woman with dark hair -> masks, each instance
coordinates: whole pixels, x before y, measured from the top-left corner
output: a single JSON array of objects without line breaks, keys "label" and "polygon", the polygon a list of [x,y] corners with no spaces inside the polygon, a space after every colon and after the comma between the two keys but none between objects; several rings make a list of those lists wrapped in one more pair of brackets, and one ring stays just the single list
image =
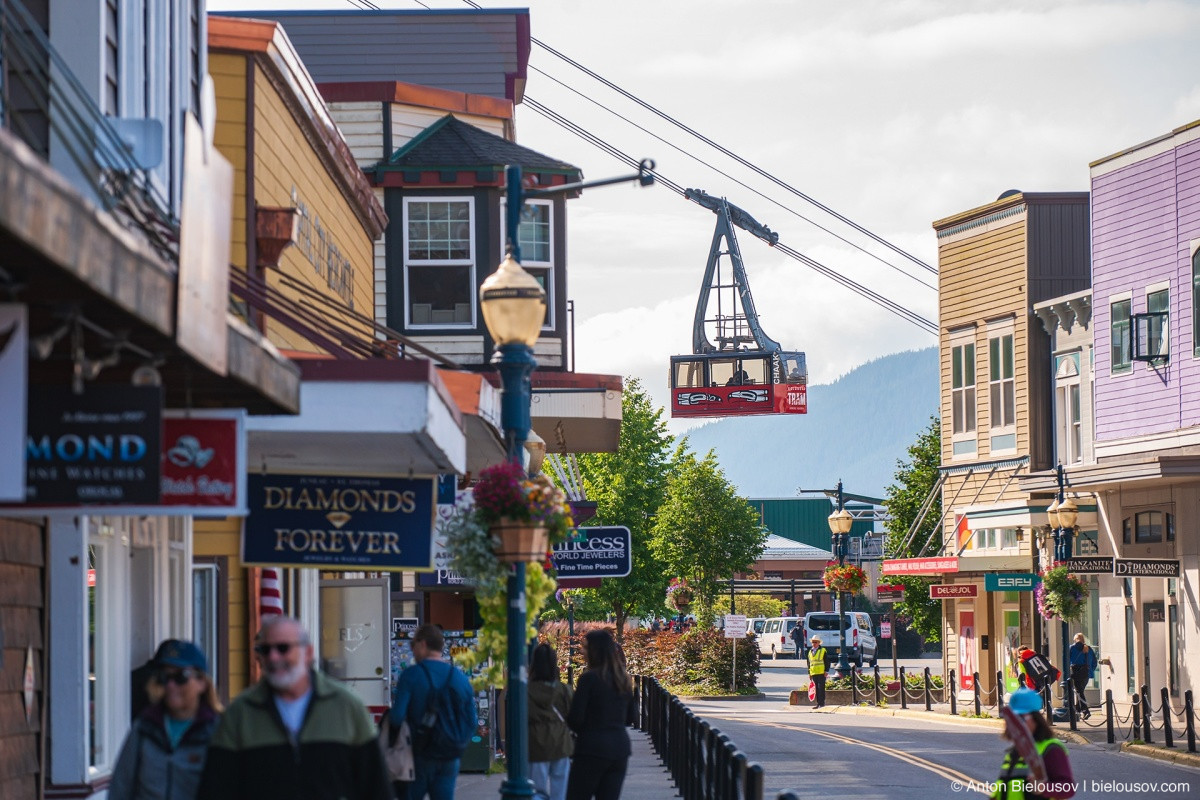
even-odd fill
[{"label": "woman with dark hair", "polygon": [[[1008,707],[1027,731],[1005,729],[1004,737],[1015,744],[1007,752],[992,797],[998,800],[1041,800],[1045,798],[1052,800],[1064,800],[1073,796],[1077,787],[1073,775],[1066,747],[1054,734],[1042,713],[1043,704],[1041,694],[1023,686],[1011,694]],[[1034,774],[1016,744],[1023,739],[1027,744],[1030,738],[1041,764],[1041,771],[1045,775]]]},{"label": "woman with dark hair", "polygon": [[631,680],[626,670],[624,657],[609,631],[605,629],[589,631],[585,638],[587,669],[579,680],[566,722],[577,735],[568,783],[567,800],[615,800],[619,798],[631,750],[630,740],[625,727],[635,722],[635,701]]},{"label": "woman with dark hair", "polygon": [[530,774],[538,800],[565,800],[571,755],[573,751],[572,734],[565,721],[570,710],[573,693],[570,687],[561,682],[556,652],[549,644],[541,643],[534,649],[531,660],[528,691],[528,718]]},{"label": "woman with dark hair", "polygon": [[196,796],[208,749],[222,707],[211,678],[207,673],[207,660],[199,647],[188,641],[170,640],[160,647],[154,661],[155,671],[147,692],[152,702],[137,717],[119,755],[108,789],[109,800],[193,800]]}]

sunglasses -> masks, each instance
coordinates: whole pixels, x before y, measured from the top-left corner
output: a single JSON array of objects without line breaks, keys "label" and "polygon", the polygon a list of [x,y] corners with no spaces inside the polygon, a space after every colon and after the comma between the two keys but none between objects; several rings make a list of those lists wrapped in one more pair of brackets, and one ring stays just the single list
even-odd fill
[{"label": "sunglasses", "polygon": [[190,668],[186,668],[176,671],[159,671],[156,676],[158,683],[165,686],[169,682],[181,686],[186,684],[192,679],[200,674],[199,672]]},{"label": "sunglasses", "polygon": [[285,656],[290,652],[293,647],[300,646],[296,642],[280,642],[278,643],[261,643],[254,646],[255,653],[261,657],[267,658],[273,649],[279,656]]}]

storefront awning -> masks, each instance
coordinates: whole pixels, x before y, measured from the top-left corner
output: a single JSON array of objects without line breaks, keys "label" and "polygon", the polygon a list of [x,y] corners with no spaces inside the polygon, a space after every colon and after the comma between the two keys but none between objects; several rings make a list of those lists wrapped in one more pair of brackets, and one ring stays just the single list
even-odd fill
[{"label": "storefront awning", "polygon": [[250,469],[276,473],[337,475],[420,476],[466,472],[467,440],[462,415],[434,364],[425,360],[317,360],[302,362],[301,409],[300,415],[252,417],[248,424],[248,458]]},{"label": "storefront awning", "polygon": [[547,452],[556,454],[577,453],[614,452],[618,449],[622,412],[622,381],[620,376],[569,372],[535,372],[532,378],[533,395],[531,408],[533,429],[546,442]]}]

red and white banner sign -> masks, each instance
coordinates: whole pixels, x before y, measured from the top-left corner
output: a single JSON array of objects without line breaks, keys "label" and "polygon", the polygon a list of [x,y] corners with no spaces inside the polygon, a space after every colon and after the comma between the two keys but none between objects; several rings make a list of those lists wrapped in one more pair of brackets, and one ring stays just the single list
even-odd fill
[{"label": "red and white banner sign", "polygon": [[892,559],[882,561],[882,574],[890,575],[941,574],[958,572],[958,557],[935,557],[933,558]]},{"label": "red and white banner sign", "polygon": [[941,585],[935,584],[929,586],[930,598],[937,600],[969,598],[974,598],[978,596],[979,588],[978,584]]},{"label": "red and white banner sign", "polygon": [[163,414],[163,456],[161,466],[161,504],[170,508],[170,513],[187,513],[222,516],[246,516],[246,451],[245,412],[240,410],[210,410],[206,411],[168,411]]}]

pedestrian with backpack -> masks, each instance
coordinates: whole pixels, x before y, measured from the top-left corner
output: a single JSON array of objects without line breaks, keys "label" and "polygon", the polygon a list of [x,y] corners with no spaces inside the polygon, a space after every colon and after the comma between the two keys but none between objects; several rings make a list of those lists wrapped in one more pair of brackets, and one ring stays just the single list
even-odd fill
[{"label": "pedestrian with backpack", "polygon": [[1098,662],[1094,649],[1087,644],[1085,633],[1079,632],[1074,636],[1074,642],[1069,650],[1069,658],[1070,674],[1074,689],[1077,712],[1085,719],[1091,716],[1085,693],[1087,686],[1094,678]]},{"label": "pedestrian with backpack", "polygon": [[566,723],[573,695],[572,689],[561,681],[556,652],[549,644],[540,643],[534,650],[531,658],[528,691],[528,717],[530,773],[536,800],[565,800],[571,755],[574,748],[573,735]]},{"label": "pedestrian with backpack", "polygon": [[1061,676],[1061,671],[1054,667],[1047,656],[1023,647],[1018,654],[1018,676],[1022,685],[1035,691],[1040,691],[1058,681]]},{"label": "pedestrian with backpack", "polygon": [[453,800],[460,758],[475,731],[476,723],[474,692],[465,674],[443,657],[444,637],[439,627],[426,623],[417,629],[412,639],[412,651],[416,664],[402,672],[398,681],[390,714],[390,724],[397,727],[406,720],[412,733],[415,778],[409,788],[411,800]]}]

